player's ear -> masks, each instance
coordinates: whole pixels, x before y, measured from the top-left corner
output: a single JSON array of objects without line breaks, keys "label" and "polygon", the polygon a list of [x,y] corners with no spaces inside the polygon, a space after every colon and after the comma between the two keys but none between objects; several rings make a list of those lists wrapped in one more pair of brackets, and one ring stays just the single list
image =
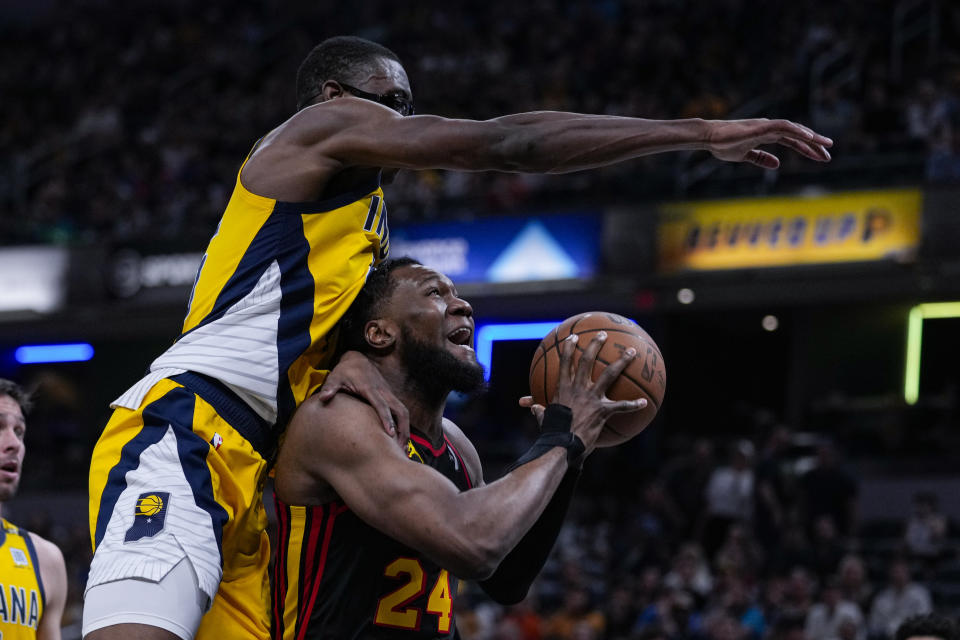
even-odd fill
[{"label": "player's ear", "polygon": [[364,336],[368,344],[372,347],[379,350],[389,349],[394,345],[399,334],[399,328],[395,322],[387,319],[375,319],[370,321],[366,324]]},{"label": "player's ear", "polygon": [[343,96],[345,92],[339,83],[334,80],[327,80],[322,85],[320,93],[323,97],[323,101],[338,97]]}]

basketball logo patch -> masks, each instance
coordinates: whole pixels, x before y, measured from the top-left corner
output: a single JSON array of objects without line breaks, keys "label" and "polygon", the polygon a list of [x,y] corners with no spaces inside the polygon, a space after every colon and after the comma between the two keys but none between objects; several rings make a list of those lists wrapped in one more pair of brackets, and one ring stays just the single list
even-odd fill
[{"label": "basketball logo patch", "polygon": [[146,537],[152,537],[163,529],[169,498],[169,492],[150,492],[141,494],[137,500],[134,509],[134,523],[126,533],[124,542],[136,541]]},{"label": "basketball logo patch", "polygon": [[14,547],[10,547],[11,554],[14,565],[20,567],[29,567],[29,561],[26,554],[23,550]]}]

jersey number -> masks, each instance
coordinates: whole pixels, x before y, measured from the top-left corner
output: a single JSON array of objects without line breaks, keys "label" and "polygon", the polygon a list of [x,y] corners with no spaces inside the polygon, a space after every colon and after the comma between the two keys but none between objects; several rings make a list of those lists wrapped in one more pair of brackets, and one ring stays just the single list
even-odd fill
[{"label": "jersey number", "polygon": [[[378,625],[411,630],[419,628],[421,612],[418,608],[404,606],[423,594],[426,586],[426,575],[418,559],[410,558],[398,558],[385,567],[384,575],[391,578],[407,577],[407,581],[397,589],[379,600],[374,622]],[[449,633],[452,614],[452,600],[447,569],[441,571],[428,597],[426,612],[438,616],[438,632]]]}]

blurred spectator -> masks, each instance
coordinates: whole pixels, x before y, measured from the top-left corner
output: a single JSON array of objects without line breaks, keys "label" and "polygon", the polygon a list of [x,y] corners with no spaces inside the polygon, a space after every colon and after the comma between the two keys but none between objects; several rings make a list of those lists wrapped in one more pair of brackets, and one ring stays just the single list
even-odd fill
[{"label": "blurred spectator", "polygon": [[725,576],[753,581],[757,577],[763,562],[763,552],[752,536],[748,526],[739,522],[735,522],[728,528],[726,540],[715,555],[714,564],[718,576]]},{"label": "blurred spectator", "polygon": [[797,566],[790,573],[787,579],[780,608],[782,617],[805,619],[813,603],[813,596],[815,589],[815,583],[807,570]]},{"label": "blurred spectator", "polygon": [[863,612],[868,611],[873,597],[873,588],[869,580],[863,560],[860,556],[853,554],[848,554],[840,562],[838,573],[838,583],[843,599],[857,604]]},{"label": "blurred spectator", "polygon": [[779,543],[782,530],[785,526],[786,512],[789,506],[786,473],[784,468],[787,463],[786,451],[789,444],[790,430],[783,425],[774,427],[764,444],[755,468],[755,484],[754,525],[757,539],[768,555],[772,553]]},{"label": "blurred spectator", "polygon": [[948,523],[945,515],[939,511],[939,502],[938,497],[935,493],[927,491],[917,492],[913,497],[913,510],[906,523],[904,534],[904,542],[907,553],[912,559],[921,561],[928,568],[935,568],[936,563],[945,552],[945,545]]},{"label": "blurred spectator", "polygon": [[814,536],[811,547],[813,556],[815,570],[821,580],[836,573],[840,562],[846,553],[846,544],[839,537],[832,518],[826,515],[821,515],[814,521]]},{"label": "blurred spectator", "polygon": [[857,506],[858,486],[853,476],[840,466],[837,449],[832,442],[823,442],[818,446],[816,466],[801,477],[802,507],[805,528],[812,539],[815,534],[815,524],[821,516],[828,516],[834,524],[838,533],[845,538],[851,536],[855,530],[857,518]]},{"label": "blurred spectator", "polygon": [[532,589],[527,597],[521,602],[506,609],[498,627],[497,637],[506,640],[506,636],[520,640],[540,640],[543,636],[542,628],[544,623],[540,614],[539,614],[535,595]]},{"label": "blurred spectator", "polygon": [[684,543],[674,558],[671,570],[663,577],[663,585],[669,589],[682,590],[694,595],[700,603],[704,602],[709,595],[713,588],[713,577],[708,564],[699,545],[692,543]]},{"label": "blurred spectator", "polygon": [[741,629],[749,639],[758,640],[764,637],[767,623],[762,609],[756,602],[743,579],[731,576],[723,580],[719,608],[724,614],[736,620]]},{"label": "blurred spectator", "polygon": [[567,589],[561,609],[548,617],[545,621],[543,627],[543,637],[547,640],[580,640],[586,637],[600,637],[604,630],[605,622],[603,613],[592,605],[590,593],[585,587],[572,586]]},{"label": "blurred spectator", "polygon": [[706,486],[706,518],[702,538],[705,552],[710,560],[726,539],[728,528],[735,522],[748,523],[752,522],[752,515],[754,495],[754,477],[751,465],[754,452],[753,445],[747,440],[740,440],[731,447],[729,464],[717,468],[712,473]]},{"label": "blurred spectator", "polygon": [[802,617],[782,617],[774,627],[771,636],[771,640],[817,640],[806,635],[805,630],[805,619]]},{"label": "blurred spectator", "polygon": [[714,469],[713,446],[708,439],[696,439],[689,454],[677,457],[665,464],[663,475],[667,490],[685,519],[684,538],[693,537],[704,511],[706,488]]},{"label": "blurred spectator", "polygon": [[843,599],[843,595],[838,580],[834,577],[830,577],[825,583],[819,601],[811,607],[807,615],[805,625],[805,633],[808,638],[820,640],[838,640],[845,639],[851,635],[851,630],[847,626],[852,625],[852,640],[863,640],[866,636],[866,626],[864,616],[857,604]]},{"label": "blurred spectator", "polygon": [[663,589],[655,601],[645,608],[640,614],[637,620],[635,631],[641,634],[650,629],[660,630],[670,638],[696,638],[702,634],[704,624],[703,617],[695,605],[693,597],[684,590],[667,587]]},{"label": "blurred spectator", "polygon": [[869,617],[869,630],[871,635],[881,638],[892,638],[900,624],[912,616],[930,613],[932,609],[931,597],[927,588],[911,581],[910,567],[906,560],[896,558],[889,568],[889,582],[887,587],[878,593],[873,603]]},{"label": "blurred spectator", "polygon": [[613,585],[607,597],[603,610],[605,621],[605,628],[603,638],[607,640],[626,640],[630,635],[639,613],[637,602],[632,591],[627,585],[621,584]]}]

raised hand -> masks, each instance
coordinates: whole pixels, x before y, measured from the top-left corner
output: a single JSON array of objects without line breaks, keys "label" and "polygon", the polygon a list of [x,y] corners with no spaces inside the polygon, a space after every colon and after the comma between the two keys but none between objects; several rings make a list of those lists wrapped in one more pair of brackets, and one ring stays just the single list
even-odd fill
[{"label": "raised hand", "polygon": [[832,158],[826,148],[833,146],[832,140],[796,123],[786,120],[748,119],[749,120],[707,121],[708,127],[707,148],[713,156],[721,160],[735,162],[747,162],[769,170],[779,168],[779,159],[771,153],[760,150],[759,146],[767,144],[777,144],[785,146],[810,159],[827,163]]}]

